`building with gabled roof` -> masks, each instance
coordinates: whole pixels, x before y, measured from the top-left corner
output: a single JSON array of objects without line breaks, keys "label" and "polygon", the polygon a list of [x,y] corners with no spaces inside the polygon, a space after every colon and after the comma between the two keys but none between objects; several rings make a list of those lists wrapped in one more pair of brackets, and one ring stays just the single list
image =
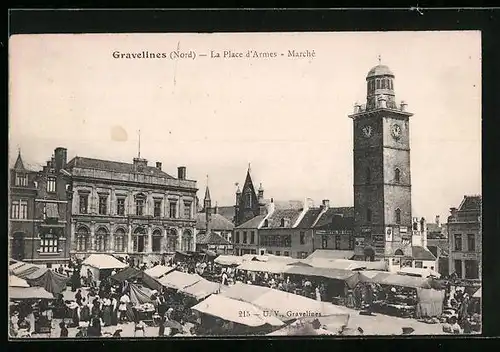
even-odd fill
[{"label": "building with gabled roof", "polygon": [[354,237],[353,233],[354,229],[354,207],[329,207],[329,202],[324,200],[322,212],[315,223],[313,228],[314,230],[314,248],[317,249],[349,251],[354,251]]}]

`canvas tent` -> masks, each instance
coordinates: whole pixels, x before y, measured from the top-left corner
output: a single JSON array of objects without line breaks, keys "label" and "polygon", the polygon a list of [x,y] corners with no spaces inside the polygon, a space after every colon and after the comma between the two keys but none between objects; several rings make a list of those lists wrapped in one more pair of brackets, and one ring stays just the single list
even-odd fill
[{"label": "canvas tent", "polygon": [[129,294],[131,303],[135,305],[147,303],[151,303],[152,299],[151,298],[153,294],[151,290],[146,287],[131,283],[129,286],[130,291]]},{"label": "canvas tent", "polygon": [[9,298],[13,300],[32,299],[55,299],[52,293],[48,292],[42,287],[30,287],[26,288],[18,287],[9,287],[8,292]]},{"label": "canvas tent", "polygon": [[443,312],[443,303],[445,294],[445,290],[438,290],[422,288],[417,288],[417,293],[418,303],[416,309],[416,318],[427,317],[433,317],[440,316]]},{"label": "canvas tent", "polygon": [[308,266],[290,266],[290,268],[286,270],[285,274],[297,275],[301,276],[310,277],[321,277],[334,280],[345,281],[348,286],[352,288],[356,286],[359,281],[359,273],[348,270],[335,269],[317,268],[312,267]]},{"label": "canvas tent", "polygon": [[171,289],[180,290],[188,286],[190,286],[196,283],[202,279],[202,277],[196,274],[190,274],[182,272],[177,271],[173,271],[160,279],[159,283],[164,286]]},{"label": "canvas tent", "polygon": [[307,259],[312,259],[319,258],[331,260],[338,259],[351,259],[354,255],[354,251],[344,250],[335,250],[321,249],[317,249],[306,258]]},{"label": "canvas tent", "polygon": [[277,262],[269,261],[265,262],[257,261],[245,261],[236,268],[239,270],[249,271],[256,272],[266,272],[276,274],[284,273],[289,267],[286,262]]},{"label": "canvas tent", "polygon": [[29,284],[31,286],[43,287],[46,291],[51,293],[55,295],[60,293],[64,291],[70,278],[66,276],[45,268],[37,271],[26,277],[26,280]]},{"label": "canvas tent", "polygon": [[111,276],[110,279],[115,282],[120,283],[127,281],[136,279],[141,281],[145,285],[152,289],[159,290],[163,287],[157,280],[149,275],[144,271],[131,267],[127,267],[122,270]]},{"label": "canvas tent", "polygon": [[9,287],[22,287],[27,288],[25,287],[30,287],[26,280],[25,280],[13,275],[9,275]]},{"label": "canvas tent", "polygon": [[9,273],[14,275],[20,278],[24,279],[31,274],[43,268],[41,267],[33,264],[22,262],[17,262],[9,266]]},{"label": "canvas tent", "polygon": [[122,269],[127,267],[128,265],[122,262],[110,255],[104,254],[92,254],[84,260],[82,264],[82,269],[81,273],[83,277],[87,275],[87,270],[90,270],[95,280],[100,280],[109,275],[113,269]]},{"label": "canvas tent", "polygon": [[189,286],[183,288],[178,291],[181,292],[197,299],[200,300],[212,294],[220,291],[220,284],[206,280],[206,279],[202,278],[201,280]]},{"label": "canvas tent", "polygon": [[158,279],[171,272],[175,270],[175,268],[173,267],[161,265],[157,265],[153,267],[145,270],[144,272],[148,275],[154,278]]},{"label": "canvas tent", "polygon": [[242,301],[248,302],[252,302],[267,292],[271,288],[262,286],[252,285],[242,283],[238,283],[228,287],[221,292],[221,295],[237,300]]},{"label": "canvas tent", "polygon": [[239,256],[229,255],[220,255],[213,261],[216,263],[220,265],[229,266],[234,266],[241,265],[243,262],[243,258]]},{"label": "canvas tent", "polygon": [[[190,309],[228,321],[252,327],[258,327],[266,325],[277,326],[281,326],[285,324],[282,321],[273,316],[268,316],[260,309],[250,303],[239,301],[220,295],[212,295]],[[243,316],[240,312],[248,312],[248,315]]]},{"label": "canvas tent", "polygon": [[433,270],[424,268],[423,268],[402,267],[398,272],[398,274],[402,275],[406,275],[418,277],[427,278],[432,276],[433,277],[439,278],[441,275],[437,272]]}]

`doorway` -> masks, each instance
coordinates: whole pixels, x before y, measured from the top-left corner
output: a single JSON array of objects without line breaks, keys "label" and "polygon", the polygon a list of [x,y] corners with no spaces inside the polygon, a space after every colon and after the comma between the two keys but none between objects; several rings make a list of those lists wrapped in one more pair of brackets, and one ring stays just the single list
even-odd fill
[{"label": "doorway", "polygon": [[144,252],[145,246],[145,236],[141,235],[137,236],[137,251],[140,252]]},{"label": "doorway", "polygon": [[12,251],[11,255],[13,259],[22,261],[24,258],[25,245],[24,240],[24,233],[15,233],[13,236],[12,247]]}]

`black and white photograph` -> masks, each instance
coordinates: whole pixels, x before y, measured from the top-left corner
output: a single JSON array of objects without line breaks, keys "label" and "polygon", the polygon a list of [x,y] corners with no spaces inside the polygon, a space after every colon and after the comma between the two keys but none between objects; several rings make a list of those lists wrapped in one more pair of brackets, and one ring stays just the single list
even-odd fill
[{"label": "black and white photograph", "polygon": [[8,244],[8,327],[10,340],[65,339],[161,339],[256,336],[384,336],[477,335],[482,333],[481,31],[396,31],[386,32],[153,33],[75,34],[16,34],[9,37]]}]

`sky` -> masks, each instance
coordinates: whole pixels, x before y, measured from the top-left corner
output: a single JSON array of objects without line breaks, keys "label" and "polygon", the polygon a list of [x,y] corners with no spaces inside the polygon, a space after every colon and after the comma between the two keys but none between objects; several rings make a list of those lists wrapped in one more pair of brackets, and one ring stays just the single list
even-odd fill
[{"label": "sky", "polygon": [[[199,199],[203,198],[208,179],[212,200],[220,205],[234,205],[236,183],[243,185],[249,162],[255,186],[262,182],[266,197],[281,200],[312,198],[318,206],[322,199],[329,199],[331,206],[353,206],[353,126],[350,118],[355,102],[366,103],[366,73],[378,63],[378,58],[394,72],[396,100],[408,102],[407,110],[415,114],[410,119],[411,147],[412,215],[433,220],[437,214],[446,220],[450,207],[457,207],[465,194],[481,194],[481,37],[478,31],[464,32],[230,33],[204,34],[101,34],[19,35],[10,37],[9,58],[9,166],[14,164],[19,148],[26,164],[36,170],[45,164],[56,147],[67,147],[69,159],[76,156],[128,162],[138,155],[138,130],[142,131],[140,153],[152,165],[161,160],[163,170],[175,176],[178,166],[187,166],[187,178],[197,180]],[[176,50],[197,53],[195,59],[115,59],[112,53],[169,53]],[[245,53],[249,50],[279,53],[275,58],[210,58],[210,52],[232,51]],[[292,58],[287,56],[288,50],[315,52],[315,57]]]}]

